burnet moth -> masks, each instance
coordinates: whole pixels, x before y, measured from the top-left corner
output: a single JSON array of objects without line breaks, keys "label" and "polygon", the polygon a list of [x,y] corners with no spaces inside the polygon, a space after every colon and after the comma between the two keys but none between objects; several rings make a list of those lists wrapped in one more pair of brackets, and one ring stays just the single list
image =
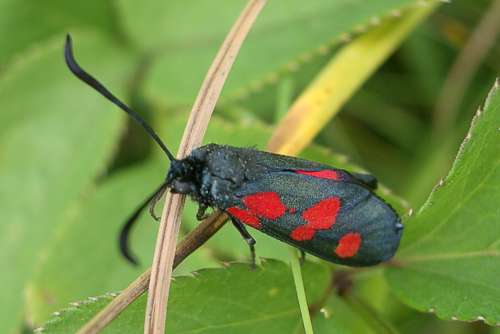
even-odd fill
[{"label": "burnet moth", "polygon": [[132,264],[137,262],[128,247],[128,235],[133,224],[141,212],[150,205],[150,212],[154,218],[154,206],[166,189],[174,193],[186,194],[199,204],[197,218],[202,219],[208,207],[220,209],[229,215],[233,223],[250,247],[253,261],[255,259],[254,240],[245,227],[249,226],[311,254],[331,262],[353,266],[369,266],[391,259],[398,247],[403,229],[400,218],[393,209],[373,192],[378,184],[372,175],[352,173],[316,162],[270,153],[248,148],[241,148],[224,145],[210,144],[194,149],[185,159],[176,159],[152,128],[136,113],[118,99],[107,89],[78,65],[73,56],[71,36],[67,35],[65,47],[65,59],[69,68],[74,74],[132,117],[162,149],[170,161],[170,167],[164,181],[136,210],[124,225],[120,235],[120,251]]}]

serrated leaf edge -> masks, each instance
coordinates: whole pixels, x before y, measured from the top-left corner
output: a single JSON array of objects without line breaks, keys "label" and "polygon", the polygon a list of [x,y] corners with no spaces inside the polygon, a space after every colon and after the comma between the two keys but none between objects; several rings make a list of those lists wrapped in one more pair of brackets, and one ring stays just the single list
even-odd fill
[{"label": "serrated leaf edge", "polygon": [[35,333],[43,333],[48,326],[56,324],[61,321],[62,321],[65,315],[76,311],[82,306],[90,305],[102,300],[106,300],[110,301],[119,294],[116,292],[109,292],[103,295],[87,297],[87,299],[79,301],[68,303],[69,306],[58,311],[53,312],[52,315],[53,317],[45,322],[42,326],[35,329],[34,330]]},{"label": "serrated leaf edge", "polygon": [[[446,184],[450,177],[454,175],[457,165],[460,161],[463,154],[473,136],[473,133],[475,129],[475,125],[478,120],[484,113],[486,109],[489,105],[492,98],[497,92],[500,85],[499,82],[499,78],[497,78],[492,88],[489,92],[483,104],[483,108],[478,108],[472,119],[471,124],[467,133],[459,148],[452,165],[449,171],[445,177],[439,180],[437,184],[433,188],[427,199],[418,211],[415,217],[420,215],[428,208],[432,205],[435,194]],[[405,251],[412,248],[423,240],[427,239],[442,226],[443,222],[434,225],[432,230],[421,238],[404,248]]]},{"label": "serrated leaf edge", "polygon": [[[491,100],[495,94],[497,94],[500,87],[500,78],[496,78],[495,82],[492,88],[489,92],[483,104],[483,108],[479,107],[473,118],[468,132],[460,146],[454,162],[447,175],[444,179],[439,180],[426,201],[419,210],[416,216],[422,213],[425,208],[429,207],[432,202],[432,198],[437,191],[445,184],[447,179],[454,173],[458,159],[463,153],[473,135],[472,133],[476,122],[482,116],[489,105]],[[440,313],[439,309],[434,306],[426,306],[421,304],[417,304],[412,300],[408,299],[400,295],[398,297],[405,301],[405,303],[423,312],[433,313],[441,319],[457,321],[472,322],[481,321],[489,325],[500,326],[500,322],[493,323],[489,321],[482,315],[475,315],[471,317],[463,317],[454,315],[449,318]],[[404,250],[412,248],[415,245],[419,243],[416,241]],[[495,252],[496,256],[500,255],[500,253]],[[500,127],[496,130],[500,131]]]}]

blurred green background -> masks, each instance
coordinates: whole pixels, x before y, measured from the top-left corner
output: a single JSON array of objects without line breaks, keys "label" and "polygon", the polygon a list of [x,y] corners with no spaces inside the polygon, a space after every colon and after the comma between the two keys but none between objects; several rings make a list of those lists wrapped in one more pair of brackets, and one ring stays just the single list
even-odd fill
[{"label": "blurred green background", "polygon": [[[240,0],[220,0],[176,1],[90,0],[83,2],[57,0],[39,1],[0,0],[0,263],[2,267],[0,282],[0,333],[16,333],[38,327],[69,302],[121,289],[142,270],[128,266],[118,254],[115,235],[126,216],[163,178],[169,164],[147,136],[111,104],[76,79],[67,71],[61,55],[66,32],[73,35],[75,54],[81,64],[148,120],[175,152],[193,100],[217,48],[246,1]],[[499,18],[499,0],[456,0],[439,5],[409,36],[320,133],[303,155],[332,164],[346,164],[345,159],[373,173],[380,181],[415,208],[419,208],[438,180],[446,175],[475,112],[483,102],[500,70],[500,46],[494,17]],[[329,60],[352,39],[427,2],[412,0],[389,0],[377,1],[347,0],[302,2],[270,0],[241,50],[219,102],[205,141],[263,148],[274,128],[290,105]],[[390,294],[381,276],[376,272],[355,285],[366,302],[392,324],[390,330],[406,333],[489,333],[494,331],[482,324],[438,320],[435,315],[420,313],[405,306]],[[175,271],[178,275],[202,268],[221,267],[221,261],[246,260],[247,248],[233,229],[226,227]],[[151,260],[157,224],[144,216],[132,236],[132,244],[144,264]],[[258,235],[258,256],[288,260],[289,249],[266,237]],[[194,205],[189,204],[184,215],[184,233],[196,225]],[[318,333],[349,332],[345,329],[332,332],[328,324],[318,324]],[[481,44],[473,44],[478,33]]]}]

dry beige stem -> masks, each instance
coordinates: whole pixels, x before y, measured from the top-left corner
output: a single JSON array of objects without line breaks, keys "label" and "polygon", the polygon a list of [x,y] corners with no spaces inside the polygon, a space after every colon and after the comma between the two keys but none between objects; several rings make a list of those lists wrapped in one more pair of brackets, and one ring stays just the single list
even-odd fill
[{"label": "dry beige stem", "polygon": [[[228,74],[242,43],[266,1],[262,0],[250,0],[233,26],[221,47],[212,64],[203,83],[193,107],[182,139],[177,158],[183,158],[192,150],[200,145],[216,103]],[[149,334],[164,333],[168,298],[173,264],[175,253],[175,245],[180,225],[180,217],[185,197],[169,193],[166,197],[166,200],[159,229],[152,266],[145,320],[144,333]]]}]

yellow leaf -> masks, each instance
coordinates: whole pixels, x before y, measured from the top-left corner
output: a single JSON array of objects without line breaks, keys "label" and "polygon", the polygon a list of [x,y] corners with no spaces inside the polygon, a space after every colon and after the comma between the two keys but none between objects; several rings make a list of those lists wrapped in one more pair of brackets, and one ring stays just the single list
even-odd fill
[{"label": "yellow leaf", "polygon": [[310,143],[321,129],[333,116],[337,114],[345,103],[392,53],[412,30],[436,8],[438,2],[432,2],[425,5],[416,5],[403,12],[401,16],[385,19],[380,25],[354,40],[339,51],[295,102],[278,126],[269,143],[268,148],[278,153],[291,155],[299,152]]}]

